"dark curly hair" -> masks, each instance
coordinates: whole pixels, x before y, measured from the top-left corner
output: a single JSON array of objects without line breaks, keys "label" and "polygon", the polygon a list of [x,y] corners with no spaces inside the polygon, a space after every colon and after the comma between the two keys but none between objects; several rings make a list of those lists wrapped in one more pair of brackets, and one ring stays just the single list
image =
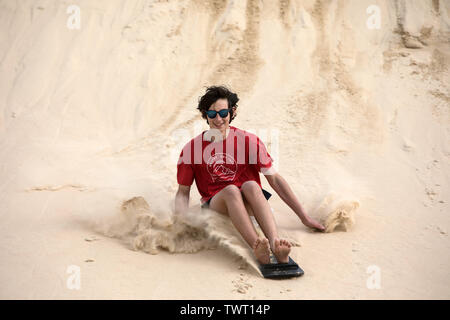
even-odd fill
[{"label": "dark curly hair", "polygon": [[236,108],[238,107],[237,103],[239,99],[236,93],[231,92],[227,87],[223,86],[211,86],[207,88],[205,94],[199,98],[199,101],[197,109],[202,113],[202,117],[208,122],[206,112],[211,106],[213,104],[219,99],[228,99],[228,108],[230,108],[230,119],[229,124],[235,118],[236,114],[234,113],[232,108]]}]

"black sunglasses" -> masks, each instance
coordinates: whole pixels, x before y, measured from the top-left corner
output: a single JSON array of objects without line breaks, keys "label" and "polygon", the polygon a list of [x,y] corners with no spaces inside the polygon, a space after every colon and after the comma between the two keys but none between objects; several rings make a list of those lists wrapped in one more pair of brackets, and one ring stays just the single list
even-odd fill
[{"label": "black sunglasses", "polygon": [[218,112],[214,110],[210,110],[206,111],[207,115],[210,119],[214,119],[218,113],[222,119],[223,118],[227,117],[230,109],[223,109],[219,111]]}]

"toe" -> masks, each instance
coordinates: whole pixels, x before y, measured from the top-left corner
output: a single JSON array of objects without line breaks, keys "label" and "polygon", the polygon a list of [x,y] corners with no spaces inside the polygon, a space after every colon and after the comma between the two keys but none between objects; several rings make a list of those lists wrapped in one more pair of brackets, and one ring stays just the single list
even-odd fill
[{"label": "toe", "polygon": [[265,249],[266,252],[270,252],[269,241],[266,239],[261,240],[263,241],[263,245]]},{"label": "toe", "polygon": [[279,239],[275,239],[274,244],[276,249],[277,248],[280,246],[280,240]]},{"label": "toe", "polygon": [[259,238],[255,240],[253,247],[253,249],[256,249],[258,246],[260,242],[260,239]]}]

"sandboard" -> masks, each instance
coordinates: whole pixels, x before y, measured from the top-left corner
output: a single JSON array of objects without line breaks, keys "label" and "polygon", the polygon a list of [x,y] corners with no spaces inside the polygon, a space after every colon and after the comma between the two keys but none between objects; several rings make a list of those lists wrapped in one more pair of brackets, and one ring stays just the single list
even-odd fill
[{"label": "sandboard", "polygon": [[275,257],[272,254],[270,258],[272,263],[266,264],[259,264],[259,268],[264,277],[265,278],[278,279],[296,277],[303,276],[304,272],[298,265],[295,261],[294,262],[290,256],[288,263],[278,263]]}]

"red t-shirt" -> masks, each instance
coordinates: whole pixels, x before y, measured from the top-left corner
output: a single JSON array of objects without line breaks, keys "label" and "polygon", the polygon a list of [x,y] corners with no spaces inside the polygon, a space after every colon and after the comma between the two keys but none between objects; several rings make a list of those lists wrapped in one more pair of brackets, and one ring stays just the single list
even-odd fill
[{"label": "red t-shirt", "polygon": [[189,186],[195,181],[199,192],[202,197],[200,202],[204,203],[229,184],[233,184],[240,188],[243,183],[247,181],[256,181],[261,188],[259,172],[263,173],[272,166],[273,160],[268,153],[263,143],[256,135],[229,125],[230,130],[226,139],[218,142],[211,142],[208,137],[212,131],[206,131],[189,141],[183,148],[180,155],[177,166],[177,178],[178,184]]}]

